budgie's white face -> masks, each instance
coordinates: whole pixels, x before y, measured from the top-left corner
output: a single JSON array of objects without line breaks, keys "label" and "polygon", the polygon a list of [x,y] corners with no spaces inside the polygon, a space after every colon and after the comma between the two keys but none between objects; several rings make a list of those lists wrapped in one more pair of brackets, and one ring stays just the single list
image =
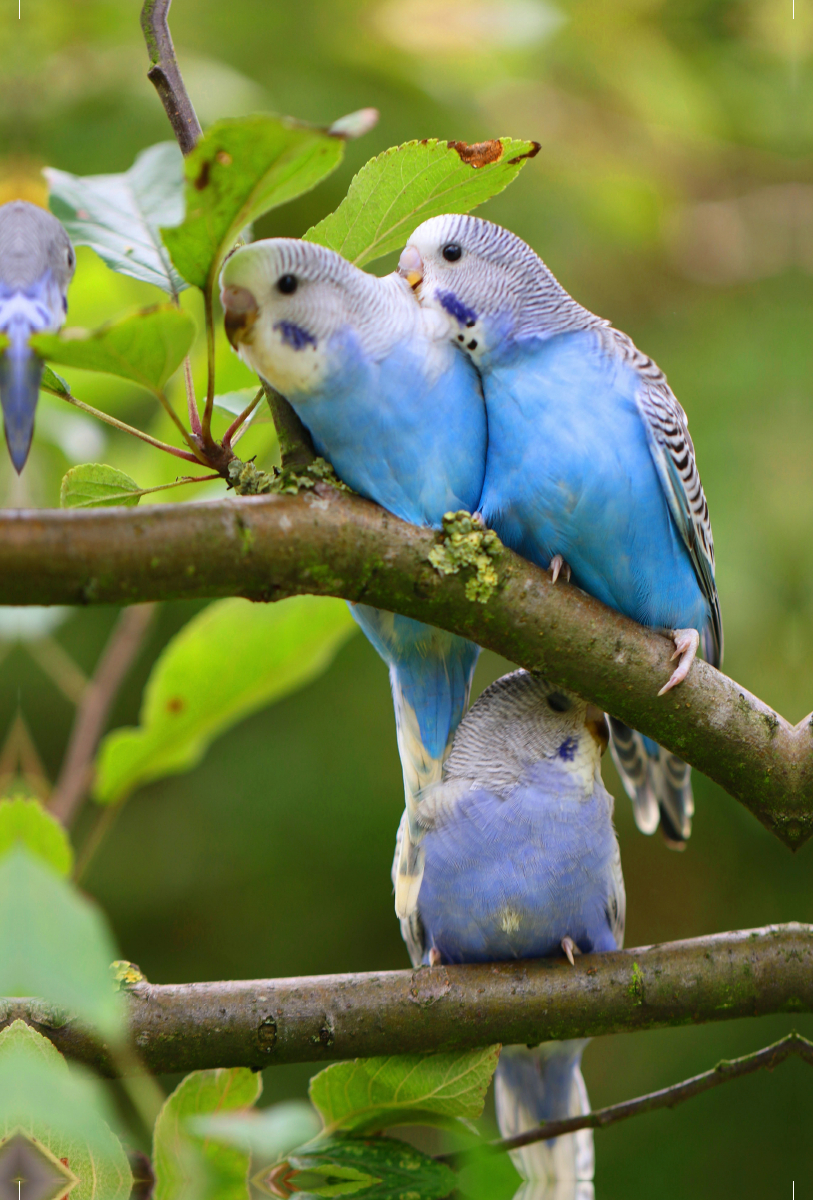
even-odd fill
[{"label": "budgie's white face", "polygon": [[405,281],[395,274],[381,280],[356,268],[339,255],[323,247],[295,239],[268,239],[237,249],[226,262],[221,273],[221,292],[227,336],[245,362],[284,394],[306,394],[318,388],[331,368],[331,339],[345,330],[351,330],[361,352],[377,362],[397,340],[402,340],[427,321]]},{"label": "budgie's white face", "polygon": [[69,238],[61,223],[49,212],[25,201],[14,201],[0,206],[0,328],[5,329],[15,314],[19,313],[26,318],[34,329],[55,329],[63,324],[67,307],[66,293],[75,269],[75,254]]},{"label": "budgie's white face", "polygon": [[426,221],[415,230],[400,258],[399,271],[414,290],[422,305],[444,316],[449,337],[456,341],[477,363],[508,338],[527,335],[548,336],[577,314],[590,315],[572,300],[535,252],[515,234],[493,223],[466,215],[443,215]]}]

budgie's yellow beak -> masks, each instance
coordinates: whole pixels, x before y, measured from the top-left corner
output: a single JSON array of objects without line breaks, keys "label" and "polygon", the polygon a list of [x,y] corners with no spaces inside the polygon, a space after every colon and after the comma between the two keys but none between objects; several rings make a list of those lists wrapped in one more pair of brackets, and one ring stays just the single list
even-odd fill
[{"label": "budgie's yellow beak", "polygon": [[398,267],[398,272],[408,283],[414,289],[422,282],[424,273],[423,263],[419,252],[415,246],[408,244],[400,256]]},{"label": "budgie's yellow beak", "polygon": [[224,311],[224,323],[227,336],[232,346],[236,348],[239,342],[249,340],[248,333],[258,317],[258,304],[253,294],[246,288],[231,285],[223,288],[221,294],[221,301]]}]

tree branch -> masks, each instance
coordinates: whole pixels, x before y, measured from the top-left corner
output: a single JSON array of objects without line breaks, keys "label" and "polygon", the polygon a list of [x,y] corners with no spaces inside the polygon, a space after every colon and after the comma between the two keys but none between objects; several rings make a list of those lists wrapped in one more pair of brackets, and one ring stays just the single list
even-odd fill
[{"label": "tree branch", "polygon": [[371,503],[322,484],[297,496],[230,497],[222,501],[128,509],[0,511],[0,604],[132,604],[146,601],[238,595],[270,602],[298,594],[332,595],[396,611],[465,636],[581,695],[683,757],[739,800],[790,848],[799,848],[813,833],[813,731],[809,716],[794,727],[743,688],[707,664],[697,660],[685,682],[662,698],[656,692],[670,674],[673,643],[617,614],[563,581],[552,584],[548,575],[506,549],[494,559],[499,583],[485,605],[466,596],[467,573],[443,577],[427,560],[442,535],[405,524]]},{"label": "tree branch", "polygon": [[154,616],[155,604],[145,604],[126,609],[121,613],[102,654],[94,674],[78,706],[61,770],[48,804],[51,814],[66,826],[71,824],[91,783],[93,758],[118,691],[144,640]]},{"label": "tree branch", "polygon": [[141,14],[141,24],[151,63],[148,77],[156,89],[172,126],[175,136],[184,155],[191,151],[202,134],[202,130],[180,73],[168,24],[168,16],[171,0],[145,0]]},{"label": "tree branch", "polygon": [[[545,1122],[541,1126],[510,1138],[498,1139],[490,1143],[490,1148],[499,1151],[512,1150],[587,1128],[602,1128],[642,1113],[675,1106],[717,1086],[762,1069],[772,1070],[790,1057],[797,1056],[813,1066],[813,1043],[793,1032],[774,1044],[737,1059],[720,1061],[713,1069],[664,1089],[572,1118]],[[466,1155],[439,1156],[444,1159],[457,1161]]]},{"label": "tree branch", "polygon": [[[617,952],[577,957],[575,968],[564,959],[554,959],[271,980],[163,985],[140,983],[127,989],[131,1038],[140,1061],[153,1072],[163,1073],[229,1066],[264,1067],[280,1063],[325,1061],[390,1054],[459,1050],[498,1043],[521,1044],[789,1012],[813,1012],[813,926],[793,923]],[[20,1017],[52,1040],[59,1050],[108,1074],[116,1072],[110,1054],[65,1014],[48,1016],[41,1002],[8,999],[1,1013],[3,1024]]]}]

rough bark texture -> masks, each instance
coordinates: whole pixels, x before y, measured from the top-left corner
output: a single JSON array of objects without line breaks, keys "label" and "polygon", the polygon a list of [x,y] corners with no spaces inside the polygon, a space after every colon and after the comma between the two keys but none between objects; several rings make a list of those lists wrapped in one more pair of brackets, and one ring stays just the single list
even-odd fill
[{"label": "rough bark texture", "polygon": [[470,571],[443,577],[427,560],[442,535],[405,524],[363,499],[320,484],[315,491],[295,496],[236,497],[218,501],[128,509],[0,511],[0,604],[128,604],[147,601],[239,595],[270,602],[300,593],[327,594],[403,613],[465,636],[577,692],[686,759],[739,800],[788,846],[795,850],[813,834],[813,727],[809,716],[794,727],[735,682],[698,660],[684,683],[660,699],[656,693],[671,673],[672,642],[612,611],[561,580],[553,586],[549,576],[506,549],[496,554],[497,589],[485,604],[467,598],[465,587]]},{"label": "rough bark texture", "polygon": [[[227,1066],[260,1068],[279,1063],[312,1062],[436,1050],[459,1050],[497,1043],[533,1044],[543,1040],[591,1036],[771,1014],[813,1012],[813,926],[793,923],[605,954],[577,957],[575,968],[563,959],[270,980],[169,985],[137,984],[128,990],[132,1042],[143,1064],[157,1074]],[[111,1056],[73,1022],[62,1017],[48,1018],[40,1002],[6,1001],[3,1024],[21,1016],[49,1038],[64,1053],[112,1075]]]}]

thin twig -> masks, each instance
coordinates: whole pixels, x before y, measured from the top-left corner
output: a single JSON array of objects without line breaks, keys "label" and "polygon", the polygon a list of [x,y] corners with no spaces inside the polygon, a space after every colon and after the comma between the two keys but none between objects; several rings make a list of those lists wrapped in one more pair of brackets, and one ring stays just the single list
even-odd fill
[{"label": "thin twig", "polygon": [[190,424],[193,434],[200,436],[202,432],[196,398],[190,357],[187,355],[184,362],[185,379],[187,398],[188,413]]},{"label": "thin twig", "polygon": [[195,442],[191,434],[187,431],[182,422],[162,390],[155,391],[155,393],[160,403],[187,443],[194,454],[196,447]]},{"label": "thin twig", "polygon": [[[501,1151],[512,1150],[575,1132],[582,1129],[602,1128],[641,1113],[672,1107],[722,1084],[762,1069],[772,1070],[789,1057],[797,1056],[813,1066],[813,1043],[794,1031],[770,1046],[733,1060],[722,1060],[711,1070],[666,1088],[626,1101],[575,1117],[547,1122],[536,1128],[510,1138],[498,1139],[488,1144],[490,1149]],[[441,1157],[448,1160],[461,1157],[453,1154]]]},{"label": "thin twig", "polygon": [[88,682],[87,677],[73,659],[54,637],[48,636],[25,643],[29,655],[67,698],[72,703],[76,705],[80,702]]},{"label": "thin twig", "polygon": [[141,24],[151,63],[148,77],[156,89],[172,126],[175,136],[184,155],[191,151],[202,134],[202,130],[180,73],[168,24],[168,16],[171,0],[145,0],[141,14]]},{"label": "thin twig", "polygon": [[0,793],[5,792],[9,784],[14,782],[17,776],[21,776],[30,789],[41,799],[48,795],[50,781],[22,712],[18,710],[0,750]]},{"label": "thin twig", "polygon": [[124,806],[124,801],[114,805],[96,806],[96,811],[90,831],[78,852],[73,874],[74,883],[81,883],[98,849],[115,824]]},{"label": "thin twig", "polygon": [[66,826],[71,825],[91,783],[93,757],[118,691],[144,640],[157,608],[153,603],[126,608],[119,617],[77,711],[60,773],[48,805],[52,814]]},{"label": "thin twig", "polygon": [[211,422],[213,413],[215,390],[215,340],[212,291],[212,283],[208,280],[204,293],[204,303],[207,349],[207,392],[204,413],[202,421],[202,436],[205,446],[211,442]]},{"label": "thin twig", "polygon": [[60,394],[60,398],[121,431],[134,436],[153,446],[185,461],[193,462],[197,465],[206,465],[205,461],[197,455],[165,443],[115,418],[96,409],[72,396]]},{"label": "thin twig", "polygon": [[222,439],[222,445],[225,447],[231,447],[233,437],[241,428],[254,411],[264,395],[264,389],[261,387],[249,405],[237,416],[235,420],[228,428]]}]

